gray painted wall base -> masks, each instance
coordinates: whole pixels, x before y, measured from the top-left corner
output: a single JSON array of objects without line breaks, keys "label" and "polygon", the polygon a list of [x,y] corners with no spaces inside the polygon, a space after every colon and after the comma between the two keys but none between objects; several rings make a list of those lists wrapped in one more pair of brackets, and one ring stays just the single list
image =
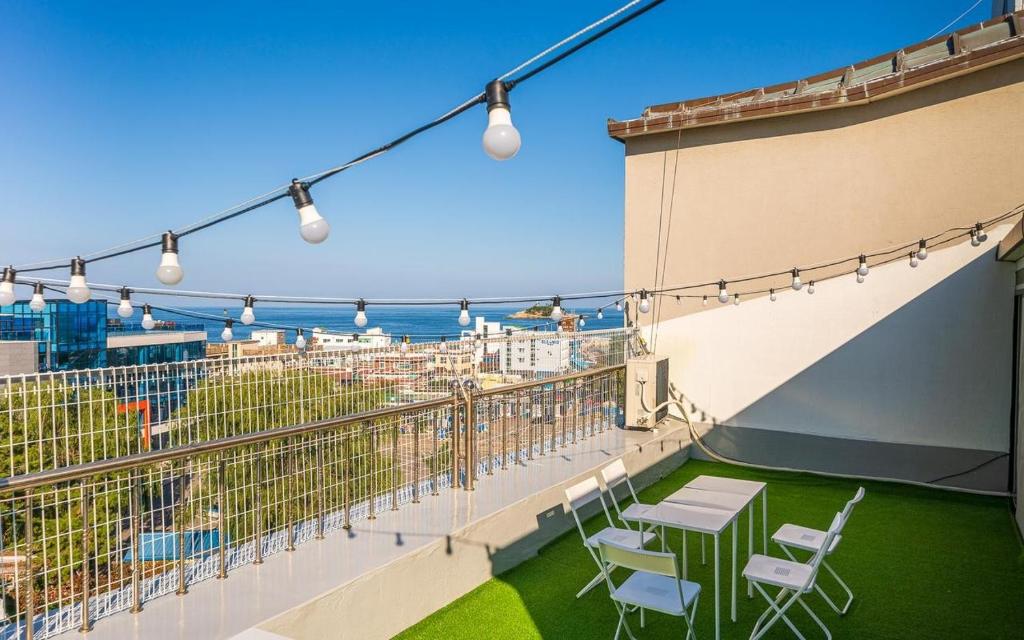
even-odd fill
[{"label": "gray painted wall base", "polygon": [[[930,482],[948,475],[964,472],[978,465],[1002,456],[974,471],[938,482],[943,485],[990,491],[1008,491],[1009,458],[1004,452],[890,443],[827,437],[774,430],[718,425],[698,425],[700,433],[710,429],[703,439],[712,450],[726,457],[749,463],[835,473]],[[708,459],[695,445],[690,454],[697,459]]]}]

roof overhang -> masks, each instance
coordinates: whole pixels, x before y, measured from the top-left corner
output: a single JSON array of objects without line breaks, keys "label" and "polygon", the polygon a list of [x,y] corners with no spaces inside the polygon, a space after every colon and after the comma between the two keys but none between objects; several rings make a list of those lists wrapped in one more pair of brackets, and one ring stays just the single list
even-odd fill
[{"label": "roof overhang", "polygon": [[1024,258],[1024,219],[1016,223],[1013,227],[1001,241],[998,246],[997,259],[1001,261],[1016,262]]}]

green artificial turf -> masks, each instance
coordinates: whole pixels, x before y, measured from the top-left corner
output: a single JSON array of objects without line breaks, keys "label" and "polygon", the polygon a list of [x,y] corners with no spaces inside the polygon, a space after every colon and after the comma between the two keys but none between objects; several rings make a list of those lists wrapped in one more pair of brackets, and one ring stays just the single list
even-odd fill
[{"label": "green artificial turf", "polygon": [[[841,545],[829,561],[857,596],[847,616],[839,617],[814,593],[804,598],[837,639],[1024,639],[1024,552],[1006,500],[893,484],[829,479],[803,474],[754,471],[724,464],[691,461],[639,494],[642,502],[655,503],[698,475],[705,474],[766,481],[769,488],[769,534],[786,521],[824,529],[861,483],[868,490],[846,527]],[[603,583],[578,601],[574,593],[594,575],[597,569],[575,530],[544,547],[536,557],[491,580],[397,636],[404,639],[435,638],[443,639],[520,638],[593,639],[613,637],[618,617]],[[748,638],[754,622],[767,605],[762,597],[747,599],[745,581],[738,585],[738,622],[728,618],[728,574],[731,540],[723,535],[722,638]],[[690,579],[703,586],[695,630],[700,640],[713,639],[713,576],[709,541],[709,563],[701,567],[698,536],[690,535]],[[638,638],[684,638],[682,619],[648,611],[645,629],[640,630],[638,614],[632,614],[631,625]],[[795,607],[789,615],[809,640],[823,636],[805,612]],[[740,572],[746,557],[746,516],[740,519]],[[781,621],[764,638],[794,638]],[[818,582],[838,599],[842,595],[823,571]],[[592,533],[605,526],[603,514],[585,523]],[[756,516],[755,552],[761,552],[759,507]],[[671,550],[681,552],[681,533],[670,535]],[[769,541],[769,554],[781,557],[781,551]],[[620,570],[615,577],[620,582],[626,574]]]}]

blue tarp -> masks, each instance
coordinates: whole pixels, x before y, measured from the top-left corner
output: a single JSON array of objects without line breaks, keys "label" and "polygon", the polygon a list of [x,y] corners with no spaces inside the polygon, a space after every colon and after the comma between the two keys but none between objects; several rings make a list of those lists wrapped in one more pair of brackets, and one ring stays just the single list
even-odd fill
[{"label": "blue tarp", "polygon": [[[177,533],[172,531],[163,532],[145,532],[140,535],[140,560],[145,561],[171,561],[179,559],[178,537]],[[185,558],[199,557],[212,552],[218,548],[219,542],[219,530],[200,530],[184,531]],[[131,562],[133,558],[133,550],[129,549],[123,558],[124,562]]]}]

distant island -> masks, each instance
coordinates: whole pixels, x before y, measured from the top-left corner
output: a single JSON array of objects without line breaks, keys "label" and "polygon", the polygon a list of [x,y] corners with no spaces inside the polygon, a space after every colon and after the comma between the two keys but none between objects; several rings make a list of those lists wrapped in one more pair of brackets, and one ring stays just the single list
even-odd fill
[{"label": "distant island", "polygon": [[537,319],[550,317],[552,310],[552,305],[544,305],[538,304],[506,316],[510,319]]}]

